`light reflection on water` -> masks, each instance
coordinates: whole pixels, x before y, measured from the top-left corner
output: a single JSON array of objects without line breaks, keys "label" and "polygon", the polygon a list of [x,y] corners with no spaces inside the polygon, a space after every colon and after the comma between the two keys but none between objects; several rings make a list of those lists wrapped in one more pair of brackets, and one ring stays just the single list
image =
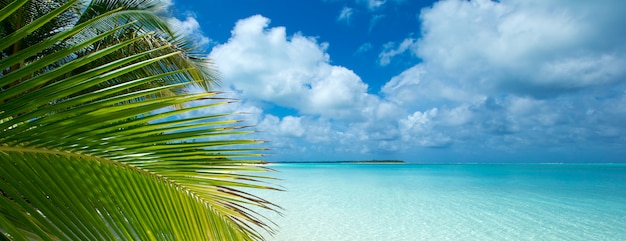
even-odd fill
[{"label": "light reflection on water", "polygon": [[284,180],[277,183],[285,187],[286,192],[257,192],[263,197],[280,205],[285,209],[283,217],[269,213],[268,216],[280,226],[279,234],[268,240],[305,241],[322,240],[626,240],[626,165],[540,165],[536,164],[484,165],[366,165],[336,164],[280,164],[271,166],[280,172],[272,174]]}]

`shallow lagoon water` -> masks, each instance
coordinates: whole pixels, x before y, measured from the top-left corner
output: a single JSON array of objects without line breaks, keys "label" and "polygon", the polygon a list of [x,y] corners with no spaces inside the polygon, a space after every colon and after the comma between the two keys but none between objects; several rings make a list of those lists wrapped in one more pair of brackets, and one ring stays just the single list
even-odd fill
[{"label": "shallow lagoon water", "polygon": [[365,240],[626,240],[626,165],[609,164],[601,165],[568,164],[560,165],[534,164],[416,164],[394,165],[359,164],[277,164],[270,167],[280,172],[271,174],[283,180],[279,182],[286,192],[265,191],[257,193],[283,207],[283,217],[268,212],[267,216],[279,226],[278,233],[268,240],[302,241]]}]

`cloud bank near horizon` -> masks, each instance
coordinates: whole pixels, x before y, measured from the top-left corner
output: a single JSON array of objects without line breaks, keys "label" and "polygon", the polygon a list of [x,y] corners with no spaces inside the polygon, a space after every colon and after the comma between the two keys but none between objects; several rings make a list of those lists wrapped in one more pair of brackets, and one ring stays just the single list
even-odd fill
[{"label": "cloud bank near horizon", "polygon": [[[271,19],[258,15],[239,20],[231,32],[231,39],[215,46],[209,55],[220,71],[225,90],[243,101],[228,108],[248,111],[248,122],[257,126],[259,138],[271,140],[270,145],[276,154],[271,160],[308,160],[382,157],[393,155],[408,160],[422,153],[432,153],[441,150],[458,155],[488,156],[492,153],[523,154],[532,150],[567,153],[573,150],[600,150],[621,154],[626,147],[626,77],[626,32],[618,30],[626,18],[619,10],[626,8],[626,3],[612,1],[572,3],[568,1],[528,1],[449,0],[437,2],[419,13],[420,24],[409,37],[391,42],[379,53],[378,64],[385,65],[397,60],[399,55],[410,55],[422,60],[386,82],[380,90],[371,90],[356,72],[333,62],[327,50],[332,43],[320,43],[317,38],[298,33],[287,36],[286,27],[270,25]],[[373,10],[386,1],[368,1]]]}]

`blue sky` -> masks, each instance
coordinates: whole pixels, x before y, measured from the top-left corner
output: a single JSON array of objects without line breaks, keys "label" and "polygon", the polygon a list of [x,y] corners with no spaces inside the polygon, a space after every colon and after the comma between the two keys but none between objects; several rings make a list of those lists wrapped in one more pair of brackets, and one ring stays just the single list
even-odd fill
[{"label": "blue sky", "polygon": [[179,31],[190,35],[204,47],[220,73],[225,96],[241,99],[238,103],[222,107],[220,111],[240,111],[250,113],[241,117],[261,131],[252,137],[268,140],[269,161],[320,161],[366,159],[398,159],[420,162],[626,162],[626,13],[626,2],[619,0],[580,1],[562,0],[445,0],[441,1],[395,0],[272,0],[264,1],[242,0],[215,0],[209,1],[169,0],[169,9],[174,17],[169,20]]}]

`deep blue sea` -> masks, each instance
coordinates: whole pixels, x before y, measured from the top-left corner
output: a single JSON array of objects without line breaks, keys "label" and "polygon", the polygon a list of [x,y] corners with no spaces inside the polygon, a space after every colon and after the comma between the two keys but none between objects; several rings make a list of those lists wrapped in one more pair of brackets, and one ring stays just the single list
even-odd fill
[{"label": "deep blue sea", "polygon": [[626,240],[626,165],[622,164],[402,164],[398,165],[352,164],[277,164],[268,166],[279,171],[271,175],[283,180],[276,182],[284,187],[285,192],[263,191],[258,194],[283,207],[283,216],[267,214],[279,227],[278,233],[268,240],[301,241],[378,240],[569,240]]}]

